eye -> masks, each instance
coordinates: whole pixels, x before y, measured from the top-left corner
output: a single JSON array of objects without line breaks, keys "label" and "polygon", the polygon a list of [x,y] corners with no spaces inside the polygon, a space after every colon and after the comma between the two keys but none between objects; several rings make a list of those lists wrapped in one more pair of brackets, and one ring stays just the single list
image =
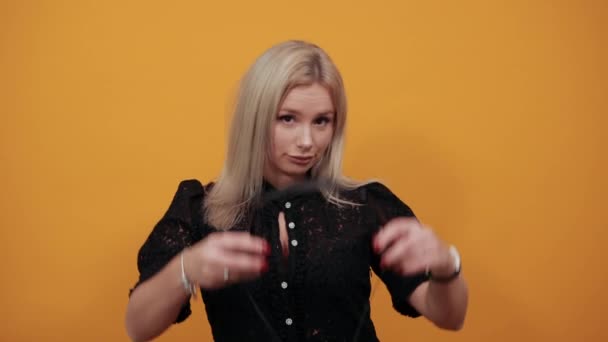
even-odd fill
[{"label": "eye", "polygon": [[293,122],[295,121],[295,117],[293,115],[289,114],[283,114],[279,116],[278,119],[280,121],[288,124]]},{"label": "eye", "polygon": [[315,119],[314,123],[317,125],[324,126],[332,122],[332,120],[330,117],[324,116],[318,117],[320,118]]}]

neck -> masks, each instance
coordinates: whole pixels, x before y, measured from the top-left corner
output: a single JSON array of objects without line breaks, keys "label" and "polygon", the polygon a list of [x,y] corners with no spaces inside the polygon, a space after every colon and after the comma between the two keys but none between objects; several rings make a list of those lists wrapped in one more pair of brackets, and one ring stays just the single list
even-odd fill
[{"label": "neck", "polygon": [[265,176],[264,179],[275,188],[278,190],[282,190],[296,184],[305,180],[305,177],[294,177],[287,175],[280,175],[278,176]]},{"label": "neck", "polygon": [[264,180],[274,187],[274,188],[278,190],[282,190],[296,184],[306,180],[308,175],[302,175],[294,176],[283,174],[278,172],[274,172],[271,170],[266,169],[264,173]]}]

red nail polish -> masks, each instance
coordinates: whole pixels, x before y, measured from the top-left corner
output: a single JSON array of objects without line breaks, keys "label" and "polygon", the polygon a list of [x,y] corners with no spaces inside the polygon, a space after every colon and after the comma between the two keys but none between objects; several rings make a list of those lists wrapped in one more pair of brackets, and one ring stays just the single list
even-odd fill
[{"label": "red nail polish", "polygon": [[266,272],[268,270],[269,266],[268,265],[268,261],[267,263],[266,259],[262,265],[261,272]]}]

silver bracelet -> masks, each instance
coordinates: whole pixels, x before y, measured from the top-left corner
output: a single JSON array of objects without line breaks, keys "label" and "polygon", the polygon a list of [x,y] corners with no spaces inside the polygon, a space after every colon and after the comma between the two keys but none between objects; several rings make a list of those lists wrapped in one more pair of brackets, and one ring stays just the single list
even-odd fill
[{"label": "silver bracelet", "polygon": [[181,271],[181,280],[185,290],[189,293],[191,297],[196,298],[197,290],[196,291],[196,286],[189,281],[185,273],[184,264],[184,251],[182,251],[180,255]]}]

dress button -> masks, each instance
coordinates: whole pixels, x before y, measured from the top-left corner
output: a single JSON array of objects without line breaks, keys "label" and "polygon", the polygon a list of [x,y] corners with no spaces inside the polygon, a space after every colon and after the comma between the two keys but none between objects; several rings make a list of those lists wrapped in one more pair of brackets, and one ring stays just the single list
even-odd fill
[{"label": "dress button", "polygon": [[293,320],[291,318],[287,318],[285,321],[286,325],[290,326],[291,324],[292,326]]},{"label": "dress button", "polygon": [[292,246],[296,247],[298,245],[298,241],[294,239],[294,240],[291,241]]},{"label": "dress button", "polygon": [[288,287],[288,283],[283,281],[281,284],[281,286],[284,290],[285,289]]},{"label": "dress button", "polygon": [[294,229],[295,228],[295,224],[294,222],[290,222],[288,225],[288,226],[290,229]]},{"label": "dress button", "polygon": [[286,202],[285,204],[285,208],[289,209],[290,207],[291,209],[291,203],[290,202]]}]

